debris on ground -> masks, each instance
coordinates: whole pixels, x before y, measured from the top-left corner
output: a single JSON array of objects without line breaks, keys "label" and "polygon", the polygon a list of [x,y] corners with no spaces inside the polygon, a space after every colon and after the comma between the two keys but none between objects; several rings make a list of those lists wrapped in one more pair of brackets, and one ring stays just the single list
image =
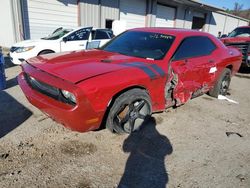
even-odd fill
[{"label": "debris on ground", "polygon": [[236,132],[226,132],[227,137],[229,137],[231,135],[238,135],[240,137],[244,137],[242,135]]},{"label": "debris on ground", "polygon": [[237,104],[239,104],[239,102],[233,100],[228,98],[228,97],[222,95],[218,95],[218,99],[221,100],[225,100],[232,103]]},{"label": "debris on ground", "polygon": [[245,179],[244,175],[240,174],[235,177],[241,181],[241,182],[245,181]]},{"label": "debris on ground", "polygon": [[3,153],[5,154],[0,154],[0,159],[4,159],[8,158],[9,154],[10,153]]}]

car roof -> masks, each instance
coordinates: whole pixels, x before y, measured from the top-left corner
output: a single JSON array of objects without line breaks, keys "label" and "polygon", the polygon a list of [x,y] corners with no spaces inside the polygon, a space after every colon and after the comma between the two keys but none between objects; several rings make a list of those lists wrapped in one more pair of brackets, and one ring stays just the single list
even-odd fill
[{"label": "car roof", "polygon": [[77,30],[87,28],[92,28],[92,30],[98,30],[96,29],[105,30],[109,30],[111,29],[103,28],[96,28],[92,26],[85,26],[83,27],[71,27],[73,28],[65,27],[62,28],[66,29],[70,29]]},{"label": "car roof", "polygon": [[194,30],[188,29],[176,28],[160,27],[147,27],[143,28],[135,28],[130,30],[133,31],[137,31],[152,32],[166,34],[174,36],[179,36],[181,35],[182,37],[191,36],[198,36],[196,35],[205,36],[213,36],[210,34],[205,32]]}]

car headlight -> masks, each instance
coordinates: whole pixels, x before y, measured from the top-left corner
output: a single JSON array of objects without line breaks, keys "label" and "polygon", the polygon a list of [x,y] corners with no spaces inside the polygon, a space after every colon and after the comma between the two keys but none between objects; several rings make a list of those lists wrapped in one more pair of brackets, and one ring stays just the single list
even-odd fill
[{"label": "car headlight", "polygon": [[62,95],[68,100],[73,103],[76,104],[76,98],[74,94],[70,92],[65,90],[61,90]]},{"label": "car headlight", "polygon": [[20,47],[15,50],[16,53],[20,53],[28,51],[33,49],[35,46],[30,46],[26,47]]}]

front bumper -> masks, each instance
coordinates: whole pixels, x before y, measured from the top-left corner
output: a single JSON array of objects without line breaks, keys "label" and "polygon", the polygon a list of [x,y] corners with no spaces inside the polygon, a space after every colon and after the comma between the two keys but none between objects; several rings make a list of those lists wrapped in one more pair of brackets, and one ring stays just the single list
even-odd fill
[{"label": "front bumper", "polygon": [[[77,105],[73,106],[69,104],[58,101],[35,90],[30,87],[26,80],[23,72],[18,75],[18,82],[22,90],[29,101],[32,104],[38,108],[42,111],[47,115],[56,121],[62,124],[66,127],[70,129],[75,131],[84,132],[95,129],[99,128],[102,118],[104,114],[103,112],[98,112],[94,111],[86,98],[84,99],[83,95],[78,93],[77,96]],[[36,77],[40,74],[39,79],[42,73],[44,79],[49,80],[49,82],[53,82],[55,87],[62,84],[69,90],[69,84],[62,80],[58,79],[54,81],[56,78],[46,73],[40,72],[35,72],[39,70],[33,70],[30,66],[27,73],[33,75],[31,76]],[[49,84],[53,85],[50,83]]]},{"label": "front bumper", "polygon": [[11,60],[13,64],[17,65],[21,65],[23,61],[24,61],[32,57],[38,56],[37,55],[37,54],[34,50],[30,50],[30,51],[20,53],[12,52],[9,53],[10,59]]}]

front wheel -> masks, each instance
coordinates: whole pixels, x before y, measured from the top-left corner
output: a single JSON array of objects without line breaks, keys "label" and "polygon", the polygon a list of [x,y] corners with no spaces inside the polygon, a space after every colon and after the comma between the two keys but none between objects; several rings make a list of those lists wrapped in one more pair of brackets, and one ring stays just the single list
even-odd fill
[{"label": "front wheel", "polygon": [[139,89],[132,89],[122,94],[115,100],[113,105],[110,110],[106,123],[106,127],[113,132],[120,133],[118,134],[125,133],[129,133],[129,134],[135,131],[140,129],[140,128],[143,123],[151,113],[151,104],[149,96],[145,90]]},{"label": "front wheel", "polygon": [[213,88],[209,91],[209,95],[213,97],[218,97],[218,95],[226,95],[228,91],[231,80],[231,70],[227,68],[225,68],[222,72],[219,78],[216,82],[214,86],[214,88]]}]

